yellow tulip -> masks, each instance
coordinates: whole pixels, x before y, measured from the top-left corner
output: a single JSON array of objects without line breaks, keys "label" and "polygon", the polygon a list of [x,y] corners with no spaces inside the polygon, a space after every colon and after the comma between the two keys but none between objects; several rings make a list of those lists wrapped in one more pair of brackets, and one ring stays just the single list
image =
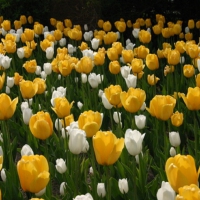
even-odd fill
[{"label": "yellow tulip", "polygon": [[44,32],[43,31],[44,26],[41,24],[39,23],[34,25],[34,30],[35,34],[40,35]]},{"label": "yellow tulip", "polygon": [[143,61],[142,59],[134,58],[133,57],[131,64],[132,72],[135,73],[139,73],[143,70],[144,66]]},{"label": "yellow tulip", "polygon": [[162,32],[162,36],[165,38],[169,38],[170,36],[170,30],[167,26],[166,28],[163,28],[161,32]]},{"label": "yellow tulip", "polygon": [[115,74],[119,74],[120,70],[121,67],[119,62],[116,60],[115,61],[111,61],[109,64],[109,69],[110,73]]},{"label": "yellow tulip", "polygon": [[53,44],[54,43],[50,41],[47,39],[42,40],[44,41],[40,41],[40,46],[43,51],[46,51],[47,48],[52,46]]},{"label": "yellow tulip", "polygon": [[140,30],[139,33],[139,38],[140,42],[144,43],[145,44],[149,43],[151,40],[151,33],[147,31],[143,30]]},{"label": "yellow tulip", "polygon": [[185,77],[189,78],[193,76],[194,76],[195,72],[194,66],[190,64],[185,64],[183,67],[183,73]]},{"label": "yellow tulip", "polygon": [[175,49],[179,51],[181,55],[182,54],[185,52],[185,42],[181,40],[182,41],[177,41],[175,44]]},{"label": "yellow tulip", "polygon": [[107,21],[103,23],[103,30],[107,32],[111,31],[112,26],[110,22],[108,21]]},{"label": "yellow tulip", "polygon": [[181,25],[177,23],[177,25],[176,23],[173,27],[173,32],[175,35],[179,35],[180,34],[182,30]]},{"label": "yellow tulip", "polygon": [[186,41],[189,41],[193,39],[193,33],[187,32],[189,33],[184,34],[186,35],[184,36]]},{"label": "yellow tulip", "polygon": [[86,136],[89,137],[91,137],[96,134],[99,129],[100,129],[102,122],[102,118],[101,113],[92,111],[93,110],[88,110],[90,111],[86,111],[82,113],[81,114],[78,119],[78,124],[80,129],[84,130],[86,132]]},{"label": "yellow tulip", "polygon": [[167,58],[168,64],[173,65],[177,65],[180,61],[180,52],[177,50],[175,49],[170,51],[169,50]]},{"label": "yellow tulip", "polygon": [[42,198],[32,198],[29,200],[45,200]]},{"label": "yellow tulip", "polygon": [[141,45],[136,48],[134,48],[136,55],[138,58],[145,59],[146,57],[149,53],[149,48],[147,48],[143,45]]},{"label": "yellow tulip", "polygon": [[76,40],[77,41],[82,39],[82,31],[77,28],[72,28],[74,29],[70,29],[68,32],[68,37],[73,40]]},{"label": "yellow tulip", "polygon": [[38,85],[38,89],[36,94],[43,94],[45,92],[47,85],[46,87],[46,83],[44,79],[40,78],[35,78],[33,81],[33,83],[37,83]]},{"label": "yellow tulip", "polygon": [[110,85],[109,87],[104,89],[104,92],[106,97],[110,104],[117,107],[121,107],[122,106],[120,98],[120,95],[122,91],[122,89],[120,85]]},{"label": "yellow tulip", "polygon": [[148,74],[147,79],[148,84],[153,86],[154,85],[160,80],[160,79],[153,74],[151,75]]},{"label": "yellow tulip", "polygon": [[87,56],[82,57],[80,60],[79,60],[75,66],[75,70],[80,73],[83,73],[88,74],[92,71],[93,67],[93,63],[91,58]]},{"label": "yellow tulip", "polygon": [[23,65],[24,69],[25,68],[28,73],[35,73],[35,72],[37,68],[37,63],[35,59],[34,60],[30,60],[25,62]]},{"label": "yellow tulip", "polygon": [[20,20],[22,24],[23,25],[27,23],[27,19],[25,15],[21,15],[20,18]]},{"label": "yellow tulip", "polygon": [[11,40],[6,40],[2,39],[2,40],[4,47],[5,51],[8,53],[15,53],[16,51],[16,42],[15,42]]},{"label": "yellow tulip", "polygon": [[183,121],[183,113],[181,113],[177,111],[176,112],[172,114],[171,119],[171,121],[172,125],[178,127],[182,125]]},{"label": "yellow tulip", "polygon": [[23,75],[22,77],[19,73],[15,72],[14,75],[14,83],[15,85],[19,85],[19,84],[23,79]]},{"label": "yellow tulip", "polygon": [[[29,58],[32,54],[33,49],[32,49],[28,46],[24,46],[22,47],[24,51],[24,56],[25,58]],[[28,43],[27,41],[26,43]],[[30,73],[30,72],[29,71],[29,73]],[[33,73],[34,73],[34,72],[33,71]]]},{"label": "yellow tulip", "polygon": [[64,19],[65,28],[66,27],[67,27],[71,28],[72,26],[72,21],[69,19]]},{"label": "yellow tulip", "polygon": [[70,115],[70,111],[72,107],[74,102],[69,103],[69,101],[64,97],[58,97],[54,99],[54,107],[52,107],[52,110],[56,113],[59,118],[63,118],[69,115]]},{"label": "yellow tulip", "polygon": [[35,137],[39,139],[44,140],[51,136],[53,132],[53,123],[51,118],[48,112],[47,112],[40,111],[35,114],[31,116],[29,123],[29,127],[31,131],[31,132],[34,136]]},{"label": "yellow tulip", "polygon": [[58,63],[58,67],[59,71],[62,75],[63,76],[69,76],[67,75],[71,74],[71,72],[73,68],[72,64],[71,66],[68,60],[62,60]]},{"label": "yellow tulip", "polygon": [[25,28],[24,32],[26,40],[26,41],[30,41],[34,40],[34,30],[32,29]]},{"label": "yellow tulip", "polygon": [[176,101],[176,99],[168,95],[157,95],[153,97],[153,98],[150,102],[150,107],[145,109],[152,115],[152,116],[157,118],[158,119],[165,121],[169,119],[172,116],[174,107],[175,107]]},{"label": "yellow tulip", "polygon": [[103,131],[98,131],[93,137],[93,146],[97,162],[101,165],[111,165],[115,163],[119,158],[124,147],[124,138],[117,138],[112,132],[108,131],[102,132]]},{"label": "yellow tulip", "polygon": [[10,20],[3,20],[2,24],[1,22],[1,26],[5,31],[9,31],[11,28],[11,24]]},{"label": "yellow tulip", "polygon": [[57,21],[56,25],[56,29],[57,29],[63,32],[64,28],[64,25],[62,21]]},{"label": "yellow tulip", "polygon": [[179,194],[177,195],[175,200],[181,200],[185,199],[190,200],[196,200],[200,199],[200,190],[198,186],[194,184],[190,184],[192,185],[186,185],[182,187],[180,187],[178,191],[179,191]]},{"label": "yellow tulip", "polygon": [[114,60],[118,60],[119,55],[118,54],[117,49],[113,47],[109,48],[107,50],[107,55],[109,59],[109,60],[114,61]]},{"label": "yellow tulip", "polygon": [[94,56],[94,64],[97,66],[103,65],[105,61],[105,53],[101,51],[98,51]]},{"label": "yellow tulip", "polygon": [[28,23],[31,24],[33,23],[33,17],[32,16],[28,16]]},{"label": "yellow tulip", "polygon": [[154,34],[158,35],[161,34],[162,30],[162,27],[161,27],[157,24],[152,27]]},{"label": "yellow tulip", "polygon": [[117,30],[122,33],[123,32],[125,32],[126,28],[126,23],[123,21],[116,21],[114,24]]},{"label": "yellow tulip", "polygon": [[55,27],[57,22],[58,21],[54,18],[50,18],[50,24]]},{"label": "yellow tulip", "polygon": [[17,166],[17,170],[20,182],[21,188],[22,186],[23,191],[28,192],[37,193],[46,187],[48,183],[50,178],[49,169],[48,163],[46,158],[42,155],[31,155],[27,156],[25,155],[18,161]]},{"label": "yellow tulip", "polygon": [[62,38],[63,34],[59,29],[55,30],[54,30],[53,34],[55,38],[56,41],[58,41]]},{"label": "yellow tulip", "polygon": [[47,40],[49,40],[49,42],[53,42],[53,44],[56,40],[55,41],[55,36],[51,34],[47,34],[46,37]]},{"label": "yellow tulip", "polygon": [[190,44],[186,46],[186,52],[190,57],[191,58],[193,59],[198,57],[199,53],[200,53],[199,46],[196,44]]},{"label": "yellow tulip", "polygon": [[74,118],[73,114],[67,116],[63,119],[65,120],[62,120],[62,125],[65,127],[69,126],[72,121],[73,123],[74,119]]},{"label": "yellow tulip", "polygon": [[88,49],[89,49],[88,44],[86,42],[82,41],[80,46],[79,47],[80,50],[82,51]]},{"label": "yellow tulip", "polygon": [[158,57],[156,54],[148,54],[146,57],[146,63],[147,67],[151,70],[155,70],[159,68],[159,64]]},{"label": "yellow tulip", "polygon": [[199,29],[200,29],[200,21],[199,19],[196,23],[196,28]]},{"label": "yellow tulip", "polygon": [[132,28],[133,26],[132,21],[131,20],[127,20],[126,24],[128,28]]},{"label": "yellow tulip", "polygon": [[101,19],[99,19],[97,23],[97,24],[99,28],[103,28],[104,21]]},{"label": "yellow tulip", "polygon": [[182,93],[180,94],[184,102],[189,110],[200,110],[200,88],[198,87],[194,87],[196,88],[189,87],[188,90],[186,97],[185,94]]},{"label": "yellow tulip", "polygon": [[4,71],[1,77],[0,75],[0,91],[2,89],[5,81],[5,73]]},{"label": "yellow tulip", "polygon": [[130,87],[127,92],[121,92],[120,98],[121,100],[121,102],[125,110],[131,113],[133,113],[137,112],[141,108],[143,104],[146,99],[146,95],[145,91],[139,88],[134,88]]},{"label": "yellow tulip", "polygon": [[150,28],[152,25],[151,19],[149,18],[148,17],[145,21],[146,28]]},{"label": "yellow tulip", "polygon": [[20,29],[22,25],[21,21],[17,20],[15,20],[14,23],[15,30],[16,30]]},{"label": "yellow tulip", "polygon": [[195,23],[193,19],[189,19],[191,20],[188,20],[188,28],[190,29],[194,29],[195,25]]},{"label": "yellow tulip", "polygon": [[37,92],[38,88],[38,84],[31,82],[33,81],[26,80],[28,81],[23,80],[19,82],[20,90],[21,93],[23,98],[26,99],[31,99]]},{"label": "yellow tulip", "polygon": [[103,40],[106,45],[112,44],[112,43],[117,41],[117,37],[118,39],[117,33],[113,32],[109,32],[103,36]]},{"label": "yellow tulip", "polygon": [[3,105],[1,106],[0,107],[0,120],[5,120],[9,119],[13,116],[16,109],[16,106],[18,102],[18,97],[12,100],[11,99],[7,94],[3,93],[1,93],[0,96],[0,105]]},{"label": "yellow tulip", "polygon": [[120,42],[113,42],[112,45],[112,47],[116,49],[119,56],[120,55],[121,55],[123,48],[122,43]]},{"label": "yellow tulip", "polygon": [[129,50],[125,49],[123,50],[122,51],[122,57],[124,62],[127,63],[131,63],[131,62],[134,57],[134,55],[133,50]]},{"label": "yellow tulip", "polygon": [[196,168],[195,162],[193,157],[189,155],[186,155],[188,156],[178,154],[174,157],[170,157],[166,162],[165,166],[165,170],[167,177],[168,181],[173,189],[177,192],[178,192],[179,188],[184,186],[187,185],[193,184],[197,185],[198,181],[198,174]]}]

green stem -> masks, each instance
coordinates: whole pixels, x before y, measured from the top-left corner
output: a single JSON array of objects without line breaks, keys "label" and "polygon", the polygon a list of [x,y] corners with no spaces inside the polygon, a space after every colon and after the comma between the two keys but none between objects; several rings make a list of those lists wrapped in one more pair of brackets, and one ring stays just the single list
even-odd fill
[{"label": "green stem", "polygon": [[136,161],[134,156],[133,159],[133,163],[132,161],[133,165],[133,200],[138,200],[137,194],[136,179],[136,171],[137,173],[136,165]]},{"label": "green stem", "polygon": [[106,166],[106,173],[107,187],[106,185],[107,190],[107,194],[106,197],[107,195],[107,200],[111,200],[111,191],[110,178],[110,170],[109,166]]}]

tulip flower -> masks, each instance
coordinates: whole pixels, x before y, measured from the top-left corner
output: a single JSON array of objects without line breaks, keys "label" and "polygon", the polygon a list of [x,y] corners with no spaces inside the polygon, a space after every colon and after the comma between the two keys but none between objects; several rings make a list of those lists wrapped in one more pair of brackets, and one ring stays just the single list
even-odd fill
[{"label": "tulip flower", "polygon": [[150,113],[150,114],[158,119],[165,121],[169,119],[172,116],[174,107],[175,107],[176,101],[176,99],[168,95],[164,96],[165,95],[157,95],[153,97],[153,98],[150,102],[150,107],[145,109]]},{"label": "tulip flower", "polygon": [[128,184],[127,178],[125,179],[124,177],[123,179],[119,179],[118,181],[118,185],[119,189],[122,194],[127,193],[129,189]]},{"label": "tulip flower", "polygon": [[69,103],[67,99],[64,97],[58,97],[54,99],[54,107],[52,107],[52,110],[56,113],[59,118],[63,118],[69,115],[70,115],[70,111],[72,107],[74,102]]},{"label": "tulip flower", "polygon": [[122,52],[122,56],[124,63],[131,63],[132,59],[134,58],[134,54],[132,50],[131,48],[131,50],[125,49],[123,49]]},{"label": "tulip flower", "polygon": [[171,131],[173,132],[169,132],[169,139],[170,143],[173,147],[177,147],[180,146],[181,141],[180,138],[179,132],[177,132]]},{"label": "tulip flower", "polygon": [[78,119],[78,124],[80,129],[84,130],[86,133],[87,137],[91,137],[96,134],[96,132],[100,129],[102,122],[102,117],[101,113],[92,111],[93,110],[88,110],[90,111],[86,111],[82,113],[81,114]]},{"label": "tulip flower", "polygon": [[134,58],[131,62],[131,66],[133,74],[134,73],[140,73],[143,69],[144,67],[143,60],[141,59]]},{"label": "tulip flower", "polygon": [[0,96],[0,104],[4,106],[1,106],[0,109],[0,120],[5,120],[9,119],[14,115],[16,108],[16,106],[18,102],[18,97],[12,100],[10,98],[7,94],[3,93],[1,93]]},{"label": "tulip flower", "polygon": [[200,88],[198,87],[193,88],[189,87],[188,90],[186,97],[185,94],[181,93],[180,95],[182,98],[184,102],[189,110],[199,110],[200,108]]},{"label": "tulip flower", "polygon": [[113,43],[117,41],[118,37],[117,33],[113,32],[109,32],[103,36],[103,40],[106,45],[112,44]]},{"label": "tulip flower", "polygon": [[123,21],[116,21],[114,24],[117,30],[122,33],[123,32],[126,30],[126,23]]},{"label": "tulip flower", "polygon": [[109,60],[114,61],[114,60],[118,60],[119,55],[118,54],[117,49],[113,47],[109,48],[107,50],[107,55],[109,59]]},{"label": "tulip flower", "polygon": [[102,91],[104,93],[101,94],[101,91],[99,95],[101,95],[100,98],[101,96],[102,102],[103,104],[106,109],[110,109],[114,106],[111,104],[110,103],[107,98],[104,92]]},{"label": "tulip flower", "polygon": [[44,140],[51,136],[53,132],[53,123],[51,118],[48,112],[47,112],[40,111],[35,114],[31,116],[29,123],[29,127],[31,131],[31,132],[35,137],[39,139]]},{"label": "tulip flower", "polygon": [[31,147],[27,144],[26,144],[22,147],[21,152],[21,156],[28,155],[26,156],[33,155],[34,155],[34,153]]},{"label": "tulip flower", "polygon": [[142,129],[145,127],[146,123],[146,116],[144,115],[135,115],[135,123],[137,127],[137,128]]},{"label": "tulip flower", "polygon": [[0,91],[2,89],[5,81],[5,73],[4,71],[1,77],[0,75]]},{"label": "tulip flower", "polygon": [[192,185],[186,185],[180,188],[179,189],[179,194],[177,195],[175,200],[180,200],[185,199],[192,200],[199,199],[200,197],[200,190],[198,186],[194,184],[190,184]]},{"label": "tulip flower", "polygon": [[105,61],[105,53],[100,51],[96,52],[98,53],[94,53],[94,63],[96,66],[103,65]]},{"label": "tulip flower", "polygon": [[117,107],[121,107],[122,106],[120,98],[120,95],[122,91],[122,89],[120,85],[110,85],[109,87],[104,89],[104,92],[106,97],[110,104]]},{"label": "tulip flower", "polygon": [[90,193],[88,193],[84,195],[78,195],[74,198],[72,199],[75,200],[93,200],[93,198]]},{"label": "tulip flower", "polygon": [[174,157],[176,154],[176,149],[173,147],[171,147],[169,152],[171,157]]},{"label": "tulip flower", "polygon": [[171,119],[172,126],[173,125],[177,127],[181,126],[183,122],[183,113],[179,113],[177,110],[176,112],[172,114]]},{"label": "tulip flower", "polygon": [[170,185],[169,182],[166,182],[162,181],[161,188],[158,189],[156,196],[157,196],[157,200],[172,200],[172,199],[174,200],[175,198],[176,193],[175,192]]},{"label": "tulip flower", "polygon": [[2,178],[3,182],[6,182],[6,177],[7,179],[6,175],[6,171],[4,167],[2,170],[1,168],[1,180]]},{"label": "tulip flower", "polygon": [[147,67],[151,70],[155,70],[159,68],[159,64],[158,57],[156,54],[148,54],[146,57],[146,63]]},{"label": "tulip flower", "polygon": [[28,192],[36,193],[40,191],[46,187],[49,181],[50,176],[49,172],[49,168],[47,160],[43,155],[31,155],[27,156],[25,155],[18,161],[17,166],[17,170],[21,186],[23,190],[23,191]]},{"label": "tulip flower", "polygon": [[19,83],[21,93],[23,98],[26,99],[31,99],[36,94],[38,89],[38,85],[37,83],[33,83],[33,82],[28,80],[26,81],[24,80]]},{"label": "tulip flower", "polygon": [[56,165],[55,166],[57,171],[61,174],[65,173],[67,169],[67,167],[65,162],[61,157],[60,159],[56,159]]},{"label": "tulip flower", "polygon": [[183,67],[183,73],[185,77],[190,78],[193,76],[194,76],[195,72],[195,70],[193,66],[194,65],[189,64],[185,64]]},{"label": "tulip flower", "polygon": [[139,38],[140,42],[141,42],[145,44],[149,43],[151,40],[151,33],[147,32],[149,31],[144,30],[140,30],[139,33]]},{"label": "tulip flower", "polygon": [[141,134],[139,131],[135,130],[127,129],[125,133],[125,145],[130,155],[131,155],[135,156],[140,154],[142,150],[142,144],[145,134]]},{"label": "tulip flower", "polygon": [[133,75],[134,74],[129,74],[127,78],[125,78],[125,81],[128,88],[133,87],[131,88],[135,88],[137,84],[137,76]]},{"label": "tulip flower", "polygon": [[98,196],[102,198],[106,196],[105,184],[103,183],[98,183],[97,186],[97,192]]},{"label": "tulip flower", "polygon": [[7,56],[3,56],[1,57],[0,58],[0,64],[4,69],[8,69],[10,66],[12,60],[13,59]]},{"label": "tulip flower", "polygon": [[69,144],[68,144],[70,152],[77,155],[81,153],[85,153],[89,150],[89,146],[88,142],[86,138],[86,134],[85,131],[75,127],[76,128],[70,128],[68,132],[69,132]]},{"label": "tulip flower", "polygon": [[151,75],[148,74],[147,79],[148,84],[152,86],[156,84],[160,79],[153,74]]},{"label": "tulip flower", "polygon": [[121,102],[126,111],[133,113],[137,112],[142,106],[146,98],[146,94],[144,90],[138,88],[134,88],[130,87],[127,92],[121,92],[120,96]]},{"label": "tulip flower", "polygon": [[80,73],[83,73],[88,74],[92,71],[93,67],[93,63],[91,58],[86,56],[85,56],[81,58],[75,66],[75,70]]},{"label": "tulip flower", "polygon": [[11,21],[9,20],[5,20],[1,23],[1,27],[6,31],[9,31],[11,28]]},{"label": "tulip flower", "polygon": [[93,139],[93,146],[97,162],[101,165],[111,165],[115,163],[119,158],[124,147],[124,138],[117,138],[112,132],[108,131],[102,132],[103,131],[99,131],[93,136],[92,141]]},{"label": "tulip flower", "polygon": [[31,117],[32,115],[32,109],[28,108],[25,108],[22,113],[23,116],[23,120],[26,125],[28,125]]},{"label": "tulip flower", "polygon": [[184,186],[187,185],[193,184],[197,185],[198,181],[198,174],[197,172],[194,158],[192,156],[188,155],[187,156],[178,154],[178,155],[168,158],[165,165],[165,169],[168,181],[173,189],[174,189],[177,193],[179,188]]},{"label": "tulip flower", "polygon": [[110,22],[108,21],[107,21],[103,23],[103,27],[102,27],[104,31],[109,32],[111,30],[112,26]]},{"label": "tulip flower", "polygon": [[62,182],[60,185],[60,190],[59,190],[61,195],[64,196],[65,195],[66,187],[67,183],[66,182]]}]

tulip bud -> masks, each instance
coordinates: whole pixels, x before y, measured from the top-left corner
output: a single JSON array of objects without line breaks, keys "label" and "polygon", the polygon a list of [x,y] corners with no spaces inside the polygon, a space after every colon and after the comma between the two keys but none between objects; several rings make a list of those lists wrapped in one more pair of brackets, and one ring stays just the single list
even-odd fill
[{"label": "tulip bud", "polygon": [[41,73],[41,66],[37,66],[36,69],[35,73],[36,75],[40,75]]},{"label": "tulip bud", "polygon": [[61,158],[56,160],[56,165],[55,166],[57,171],[61,174],[65,173],[67,169],[67,167],[65,161]]},{"label": "tulip bud", "polygon": [[26,125],[30,124],[29,123],[29,121],[32,115],[32,109],[28,108],[26,108],[24,109],[22,115],[23,113],[23,120]]},{"label": "tulip bud", "polygon": [[114,106],[112,105],[111,105],[105,95],[105,93],[103,93],[101,99],[102,97],[102,102],[105,108],[108,109],[110,109]]},{"label": "tulip bud", "polygon": [[135,123],[136,125],[139,129],[143,129],[145,127],[146,121],[146,116],[144,115],[135,115]]},{"label": "tulip bud", "polygon": [[61,80],[61,76],[62,78],[61,74],[58,74],[58,80]]},{"label": "tulip bud", "polygon": [[132,74],[128,74],[128,77],[126,78],[125,79],[126,84],[128,88],[132,87],[135,88],[137,83],[137,76],[136,76]]},{"label": "tulip bud", "polygon": [[82,104],[79,100],[79,102],[77,102],[77,107],[81,110],[83,106],[83,102]]},{"label": "tulip bud", "polygon": [[140,29],[136,28],[134,28],[132,32],[132,33],[134,37],[134,38],[138,38],[139,37],[139,33]]},{"label": "tulip bud", "polygon": [[6,94],[10,94],[10,87],[6,86]]},{"label": "tulip bud", "polygon": [[83,73],[82,72],[81,77],[82,83],[86,83],[87,81],[87,75]]},{"label": "tulip bud", "polygon": [[128,66],[122,66],[120,70],[121,70],[121,74],[123,77],[124,78],[128,78],[129,73],[130,75],[131,68]]},{"label": "tulip bud", "polygon": [[59,45],[62,47],[66,46],[66,38],[61,38],[59,42]]},{"label": "tulip bud", "polygon": [[181,142],[179,132],[169,132],[169,138],[170,144],[174,147],[178,147],[179,146]]},{"label": "tulip bud", "polygon": [[176,155],[176,149],[173,147],[171,147],[170,150],[170,156],[173,157]]},{"label": "tulip bud", "polygon": [[113,114],[113,118],[114,120],[117,124],[121,122],[121,113],[120,112],[116,112],[116,110]]},{"label": "tulip bud", "polygon": [[95,50],[98,49],[100,40],[95,38],[94,37],[91,41],[92,48]]},{"label": "tulip bud", "polygon": [[65,192],[67,183],[66,182],[62,182],[60,186],[60,193],[63,197],[65,194]]},{"label": "tulip bud", "polygon": [[23,59],[24,57],[24,48],[22,47],[17,49],[17,54],[20,59]]},{"label": "tulip bud", "polygon": [[123,179],[119,179],[118,184],[119,189],[122,194],[127,193],[129,189],[128,184],[127,178],[125,179],[124,177]]},{"label": "tulip bud", "polygon": [[42,71],[40,75],[41,75],[41,78],[45,80],[47,76],[48,75],[44,72],[46,71]]},{"label": "tulip bud", "polygon": [[93,88],[97,88],[99,83],[98,82],[97,75],[94,73],[90,73],[88,77],[88,81],[91,87]]},{"label": "tulip bud", "polygon": [[57,118],[55,121],[55,127],[57,131],[61,131],[62,127],[62,123],[60,119]]},{"label": "tulip bud", "polygon": [[46,58],[48,59],[52,59],[54,54],[54,48],[52,47],[48,47],[46,50]]},{"label": "tulip bud", "polygon": [[29,108],[28,102],[22,102],[21,105],[21,110],[23,113],[24,109]]},{"label": "tulip bud", "polygon": [[26,155],[34,155],[34,153],[31,147],[27,144],[26,144],[22,147],[21,152],[21,156]]},{"label": "tulip bud", "polygon": [[97,188],[97,193],[99,197],[103,197],[102,198],[106,196],[105,184],[103,183],[98,183]]},{"label": "tulip bud", "polygon": [[104,92],[103,91],[103,90],[99,89],[98,95],[101,99]]},{"label": "tulip bud", "polygon": [[44,71],[46,75],[50,75],[52,72],[52,67],[51,63],[44,63],[43,67],[44,69]]},{"label": "tulip bud", "polygon": [[6,173],[4,167],[1,171],[1,179],[4,181],[2,182],[6,182]]},{"label": "tulip bud", "polygon": [[94,173],[93,168],[91,166],[89,169],[89,172],[92,176]]},{"label": "tulip bud", "polygon": [[156,197],[157,195],[157,200],[170,200],[175,199],[176,195],[175,192],[170,185],[169,182],[166,182],[162,181],[161,189],[160,187],[157,192],[157,193]]}]

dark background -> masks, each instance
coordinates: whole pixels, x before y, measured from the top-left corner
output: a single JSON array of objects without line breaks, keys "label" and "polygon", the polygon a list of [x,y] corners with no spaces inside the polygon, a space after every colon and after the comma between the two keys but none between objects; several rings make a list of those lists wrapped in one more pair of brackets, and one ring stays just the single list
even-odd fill
[{"label": "dark background", "polygon": [[148,18],[155,19],[155,14],[162,14],[166,17],[166,21],[171,21],[175,22],[178,18],[186,22],[189,19],[200,20],[200,0],[53,0],[0,0],[0,15],[4,16],[4,19],[8,19],[13,20],[19,19],[22,14],[27,16],[32,15],[35,21],[39,21],[45,25],[49,25],[49,18],[53,17],[58,20],[71,19],[74,24],[81,24],[79,25],[88,24],[92,29],[96,26],[98,19],[108,20],[112,22],[118,20],[122,17],[126,20],[130,19],[133,23],[138,17]]}]

